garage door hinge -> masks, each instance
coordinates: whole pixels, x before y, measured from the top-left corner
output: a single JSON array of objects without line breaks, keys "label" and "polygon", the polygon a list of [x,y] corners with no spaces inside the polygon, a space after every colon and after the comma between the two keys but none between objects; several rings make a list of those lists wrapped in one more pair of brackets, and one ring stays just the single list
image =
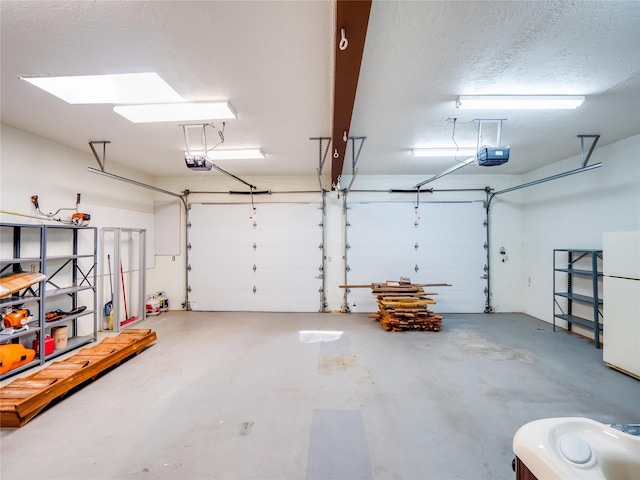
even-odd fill
[{"label": "garage door hinge", "polygon": [[321,243],[322,244],[319,244],[318,248],[321,249],[325,248],[323,247],[325,246]]},{"label": "garage door hinge", "polygon": [[350,244],[347,243],[345,247],[347,250],[351,248]]},{"label": "garage door hinge", "polygon": [[255,295],[257,291],[257,290],[255,286],[254,286],[252,290]]},{"label": "garage door hinge", "polygon": [[190,264],[187,266],[187,270],[190,272],[192,268]]},{"label": "garage door hinge", "polygon": [[192,247],[190,242],[187,246],[187,250],[188,248],[190,250]]},{"label": "garage door hinge", "polygon": [[257,268],[255,264],[254,264],[252,268],[255,273],[257,269]]},{"label": "garage door hinge", "polygon": [[488,225],[488,222],[485,220],[484,222],[483,220],[483,225],[486,229]]},{"label": "garage door hinge", "polygon": [[351,271],[351,269],[349,265],[346,265],[345,269],[347,272]]},{"label": "garage door hinge", "polygon": [[485,242],[483,246],[483,247],[486,251],[488,248],[488,244]]},{"label": "garage door hinge", "polygon": [[486,274],[484,274],[481,278],[485,280],[486,280],[488,279],[488,275]]},{"label": "garage door hinge", "polygon": [[352,225],[348,222],[346,222],[346,227],[350,227]]},{"label": "garage door hinge", "polygon": [[417,228],[419,226],[419,222],[417,220],[414,222],[414,226]]},{"label": "garage door hinge", "polygon": [[190,221],[188,224],[187,222],[187,228],[191,228],[192,225]]},{"label": "garage door hinge", "polygon": [[321,221],[318,225],[319,227],[323,227],[324,225],[323,221],[322,223]]},{"label": "garage door hinge", "polygon": [[417,242],[416,242],[414,246],[415,250],[417,251],[419,248],[419,246]]},{"label": "garage door hinge", "polygon": [[417,273],[419,270],[419,268],[417,264],[416,264],[414,268],[415,272]]},{"label": "garage door hinge", "polygon": [[254,220],[253,224],[254,230],[257,226],[257,222],[255,221]]},{"label": "garage door hinge", "polygon": [[188,286],[187,290],[190,294],[192,290],[190,286]]},{"label": "garage door hinge", "polygon": [[253,247],[252,245],[254,252],[257,248],[257,245],[254,241]]},{"label": "garage door hinge", "polygon": [[483,269],[486,273],[489,269],[487,265],[485,264],[483,268]]}]

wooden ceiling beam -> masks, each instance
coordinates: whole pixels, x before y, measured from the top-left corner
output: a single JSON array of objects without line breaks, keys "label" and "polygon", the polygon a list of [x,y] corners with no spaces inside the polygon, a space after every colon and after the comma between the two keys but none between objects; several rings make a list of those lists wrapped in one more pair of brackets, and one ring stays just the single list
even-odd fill
[{"label": "wooden ceiling beam", "polygon": [[[371,0],[337,0],[335,51],[333,121],[332,130],[332,147],[331,151],[332,159],[331,170],[332,184],[336,186],[343,169],[348,141],[347,143],[344,139],[345,132],[349,137],[352,116],[366,36],[371,6]],[[344,29],[344,35],[348,43],[345,49],[340,47],[345,45],[342,36],[342,29]]]}]

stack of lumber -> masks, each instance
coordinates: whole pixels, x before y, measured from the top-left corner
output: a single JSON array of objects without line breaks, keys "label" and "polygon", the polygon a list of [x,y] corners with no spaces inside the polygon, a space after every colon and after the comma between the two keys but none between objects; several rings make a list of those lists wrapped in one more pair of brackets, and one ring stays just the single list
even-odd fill
[{"label": "stack of lumber", "polygon": [[437,303],[429,297],[438,293],[424,291],[423,286],[411,284],[409,280],[399,282],[386,282],[382,284],[372,284],[372,294],[376,296],[379,310],[373,317],[380,321],[382,327],[387,331],[415,330],[420,331],[440,331],[443,317],[429,310],[429,306]]}]

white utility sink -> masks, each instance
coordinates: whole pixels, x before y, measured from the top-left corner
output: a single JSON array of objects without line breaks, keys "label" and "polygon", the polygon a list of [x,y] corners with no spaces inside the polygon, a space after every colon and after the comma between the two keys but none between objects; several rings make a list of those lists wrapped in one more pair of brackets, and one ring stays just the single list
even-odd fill
[{"label": "white utility sink", "polygon": [[622,428],[632,432],[633,427],[605,425],[590,419],[579,417],[566,417],[537,420],[526,424],[517,431],[513,440],[513,449],[516,456],[537,479],[595,479],[636,480],[640,479],[640,436],[623,432]]}]

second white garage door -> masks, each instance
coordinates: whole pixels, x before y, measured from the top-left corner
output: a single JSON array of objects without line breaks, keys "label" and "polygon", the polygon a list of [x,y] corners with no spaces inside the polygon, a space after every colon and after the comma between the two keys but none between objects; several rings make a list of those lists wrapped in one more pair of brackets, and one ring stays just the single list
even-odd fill
[{"label": "second white garage door", "polygon": [[[347,238],[348,285],[368,284],[407,277],[414,283],[447,283],[453,286],[428,289],[439,294],[433,298],[437,303],[432,309],[439,313],[483,313],[485,300],[484,290],[486,282],[483,278],[486,261],[486,230],[484,226],[485,214],[482,202],[430,203],[421,204],[417,214],[412,203],[349,203]],[[357,311],[373,312],[378,309],[370,289],[352,289],[347,298],[351,309],[355,302]]]},{"label": "second white garage door", "polygon": [[321,310],[322,222],[321,204],[258,204],[255,216],[250,205],[193,204],[190,211],[190,262],[189,284],[191,288],[190,299],[192,310],[209,311],[251,311],[316,312]]}]

